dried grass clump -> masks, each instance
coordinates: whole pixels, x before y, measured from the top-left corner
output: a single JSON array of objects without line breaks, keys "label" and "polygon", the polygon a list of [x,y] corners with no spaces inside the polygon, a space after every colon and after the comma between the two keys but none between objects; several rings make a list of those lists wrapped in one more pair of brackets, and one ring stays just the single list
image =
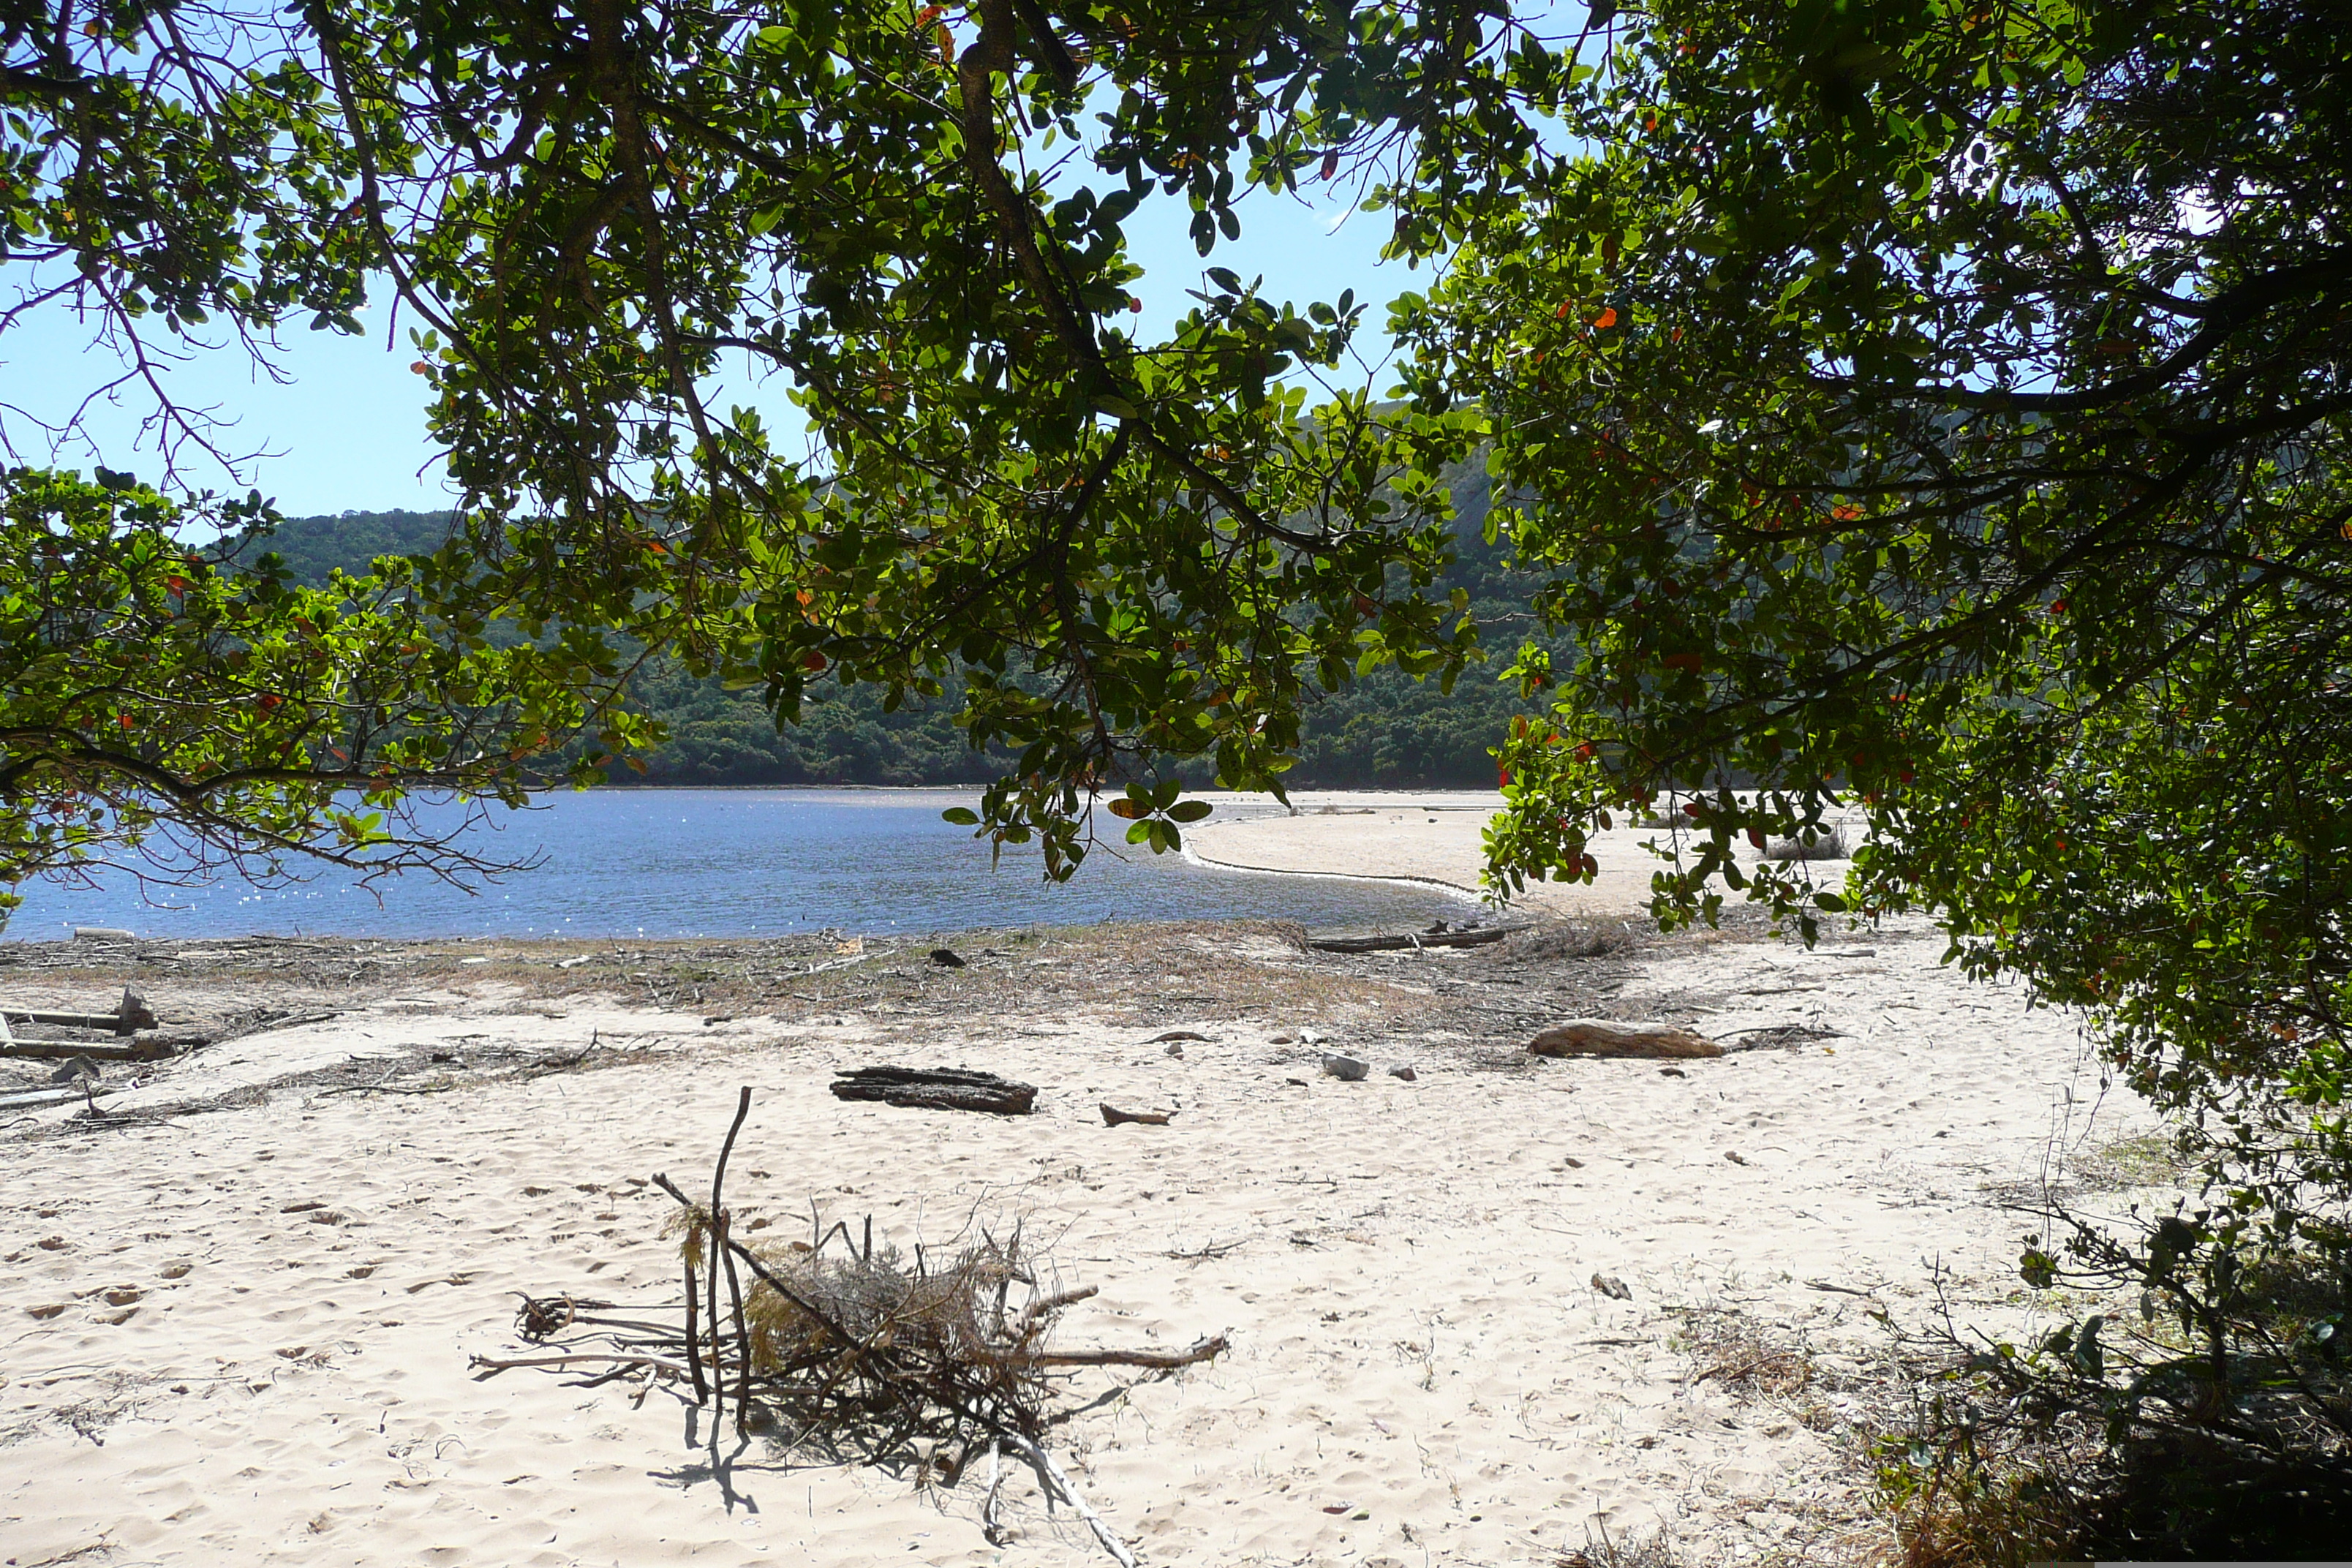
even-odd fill
[{"label": "dried grass clump", "polygon": [[1693,1388],[1711,1381],[1738,1400],[1761,1402],[1779,1406],[1811,1430],[1826,1433],[1841,1425],[1840,1418],[1826,1399],[1846,1381],[1825,1369],[1823,1361],[1805,1337],[1737,1310],[1683,1308],[1683,1320],[1674,1337],[1675,1348],[1696,1363],[1685,1385]]},{"label": "dried grass clump", "polygon": [[1794,1401],[1812,1387],[1815,1363],[1804,1349],[1755,1335],[1718,1344],[1708,1358],[1708,1364],[1692,1377],[1692,1384],[1712,1380],[1744,1397]]},{"label": "dried grass clump", "polygon": [[1792,837],[1773,838],[1767,842],[1763,855],[1766,859],[1780,863],[1839,861],[1849,858],[1851,851],[1843,828],[1834,826],[1822,830],[1806,830]]},{"label": "dried grass clump", "polygon": [[[890,1365],[880,1384],[896,1399],[1015,1412],[1034,1408],[1045,1396],[1045,1334],[1060,1310],[1095,1294],[1094,1289],[1038,1292],[1017,1233],[1007,1242],[984,1235],[954,1255],[943,1268],[908,1260],[895,1247],[868,1244],[863,1251],[795,1243],[753,1248],[764,1272],[746,1294],[744,1308],[754,1377],[786,1378],[814,1373],[873,1381],[867,1355],[887,1352]],[[1016,1283],[1028,1298],[1017,1311],[1010,1307]]]},{"label": "dried grass clump", "polygon": [[1612,1538],[1604,1530],[1584,1546],[1558,1560],[1557,1568],[1689,1568],[1688,1562],[1663,1532],[1631,1536],[1622,1539]]},{"label": "dried grass clump", "polygon": [[1511,958],[1530,961],[1561,961],[1607,956],[1632,949],[1641,939],[1634,922],[1620,921],[1568,921],[1540,924],[1509,938],[1507,951]]}]

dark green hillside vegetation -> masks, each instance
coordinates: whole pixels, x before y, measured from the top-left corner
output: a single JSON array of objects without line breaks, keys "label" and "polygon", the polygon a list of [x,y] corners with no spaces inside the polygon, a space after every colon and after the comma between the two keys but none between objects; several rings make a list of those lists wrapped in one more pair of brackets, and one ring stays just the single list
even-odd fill
[{"label": "dark green hillside vegetation", "polygon": [[323,586],[336,570],[356,577],[367,574],[373,561],[380,556],[431,555],[449,541],[457,522],[454,513],[395,510],[382,512],[353,511],[283,520],[239,549],[240,562],[254,565],[264,553],[278,554],[289,577],[306,585]]},{"label": "dark green hillside vegetation", "polygon": [[[799,723],[780,728],[758,689],[730,689],[716,676],[697,676],[675,658],[656,654],[633,674],[625,688],[630,707],[658,725],[666,739],[636,754],[643,770],[608,769],[614,781],[677,784],[980,785],[1003,772],[1006,756],[974,752],[956,721],[961,692],[914,697],[889,713],[874,687],[813,681]],[[1308,697],[1292,785],[1315,788],[1491,787],[1496,778],[1492,749],[1514,715],[1534,710],[1492,666],[1475,667],[1451,691],[1385,668]],[[429,553],[448,540],[449,515],[394,510],[289,519],[243,552],[248,561],[273,551],[296,582],[322,586],[336,570],[361,576],[376,555]],[[1438,593],[1464,588],[1473,616],[1490,639],[1524,626],[1538,575],[1510,567],[1507,538],[1491,545],[1483,539],[1488,483],[1482,456],[1454,466],[1444,476],[1456,514],[1454,564],[1435,582]],[[1214,783],[1214,768],[1203,762],[1179,770],[1197,788]]]}]

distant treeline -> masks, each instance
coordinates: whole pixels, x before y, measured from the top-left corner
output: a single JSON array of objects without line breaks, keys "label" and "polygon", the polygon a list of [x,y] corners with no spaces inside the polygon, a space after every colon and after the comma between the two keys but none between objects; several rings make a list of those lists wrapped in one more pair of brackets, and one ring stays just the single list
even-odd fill
[{"label": "distant treeline", "polygon": [[[1509,565],[1507,541],[1489,546],[1481,536],[1490,492],[1483,463],[1472,462],[1452,474],[1458,559],[1435,596],[1465,588],[1492,659],[1467,671],[1451,694],[1388,668],[1318,700],[1308,712],[1298,763],[1287,782],[1302,788],[1492,787],[1496,767],[1487,752],[1525,703],[1496,675],[1525,634],[1528,602],[1540,577]],[[880,692],[869,686],[816,688],[799,725],[780,731],[754,691],[727,692],[716,681],[695,679],[674,660],[657,658],[634,679],[630,698],[667,727],[670,741],[644,757],[646,773],[619,773],[615,780],[677,784],[835,784],[926,785],[978,784],[1001,772],[1001,760],[972,751],[953,721],[961,697],[911,698],[894,713],[882,712]],[[321,583],[337,567],[358,574],[377,555],[427,552],[445,541],[450,521],[446,513],[349,512],[288,520],[268,542],[299,580]],[[1204,761],[1184,771],[1195,784],[1207,783],[1213,769]]]}]

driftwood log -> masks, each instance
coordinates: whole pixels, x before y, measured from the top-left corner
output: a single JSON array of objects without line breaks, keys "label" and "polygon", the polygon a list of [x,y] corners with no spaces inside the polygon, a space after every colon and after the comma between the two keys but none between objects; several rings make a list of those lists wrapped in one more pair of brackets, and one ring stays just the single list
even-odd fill
[{"label": "driftwood log", "polygon": [[103,1031],[124,1036],[155,1028],[159,1021],[140,994],[126,986],[116,1014],[95,1014],[44,1010],[4,1009],[0,1014],[7,1022]]},{"label": "driftwood log", "polygon": [[133,1062],[161,1060],[209,1043],[207,1036],[158,1035],[110,1044],[69,1041],[36,1041],[14,1040],[0,1043],[0,1059],[67,1059],[85,1056],[95,1061]]},{"label": "driftwood log", "polygon": [[1106,1102],[1098,1106],[1106,1126],[1115,1127],[1125,1124],[1160,1126],[1170,1125],[1172,1113],[1163,1112],[1131,1112],[1119,1110]]},{"label": "driftwood log", "polygon": [[1471,947],[1493,943],[1518,930],[1528,929],[1525,925],[1482,927],[1467,931],[1355,937],[1308,938],[1307,946],[1315,950],[1337,953],[1357,953],[1430,948]]},{"label": "driftwood log", "polygon": [[1537,1034],[1528,1049],[1537,1056],[1655,1058],[1696,1058],[1724,1056],[1723,1047],[1691,1031],[1675,1026],[1587,1018],[1573,1020]]},{"label": "driftwood log", "polygon": [[894,1067],[858,1068],[840,1076],[830,1087],[835,1097],[846,1101],[876,1101],[899,1107],[979,1111],[1006,1115],[1032,1114],[1038,1087],[981,1071],[940,1068],[926,1069]]}]

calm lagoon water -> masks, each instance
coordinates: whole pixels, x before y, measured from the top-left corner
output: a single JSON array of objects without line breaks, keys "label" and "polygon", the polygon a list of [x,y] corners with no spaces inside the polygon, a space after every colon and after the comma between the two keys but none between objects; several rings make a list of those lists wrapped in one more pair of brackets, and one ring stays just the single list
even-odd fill
[{"label": "calm lagoon water", "polygon": [[542,855],[544,863],[470,894],[416,876],[362,889],[341,873],[276,889],[237,882],[156,892],[152,905],[127,876],[91,890],[30,883],[5,936],[21,941],[64,937],[75,924],[126,928],[142,936],[193,938],[261,933],[411,937],[541,936],[763,936],[831,928],[852,931],[939,931],[1034,923],[1079,925],[1108,919],[1285,918],[1312,925],[1419,924],[1463,914],[1463,903],[1439,893],[1384,883],[1214,870],[1117,844],[1096,848],[1069,884],[1045,885],[1038,856],[1009,852],[992,871],[987,844],[939,818],[947,806],[975,802],[964,792],[626,789],[553,795],[543,807],[507,816],[482,837],[484,854],[510,861]]}]

